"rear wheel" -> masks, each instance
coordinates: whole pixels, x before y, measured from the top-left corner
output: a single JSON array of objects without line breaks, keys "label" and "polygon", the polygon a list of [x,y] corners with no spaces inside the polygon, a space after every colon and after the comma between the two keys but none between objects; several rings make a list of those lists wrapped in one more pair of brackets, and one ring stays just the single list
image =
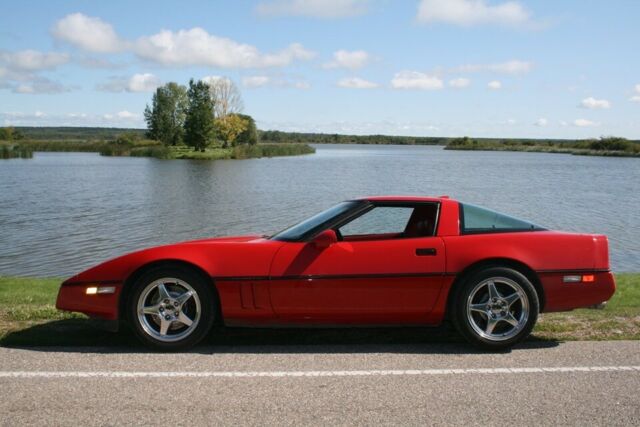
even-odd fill
[{"label": "rear wheel", "polygon": [[454,322],[457,329],[469,342],[484,348],[498,350],[509,348],[527,337],[535,326],[539,309],[539,301],[535,289],[526,276],[513,269],[501,267],[495,267],[483,270],[471,275],[458,289],[454,297],[452,309]]},{"label": "rear wheel", "polygon": [[214,319],[214,296],[210,288],[200,276],[186,269],[176,268],[160,268],[149,271],[134,283],[135,288],[129,297],[127,307],[129,320],[137,337],[146,345],[153,348],[163,350],[184,350],[200,342],[210,330]]}]

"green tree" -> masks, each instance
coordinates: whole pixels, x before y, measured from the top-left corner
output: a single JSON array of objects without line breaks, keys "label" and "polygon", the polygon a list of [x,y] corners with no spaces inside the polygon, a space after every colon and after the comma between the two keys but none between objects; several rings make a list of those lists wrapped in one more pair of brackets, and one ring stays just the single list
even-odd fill
[{"label": "green tree", "polygon": [[214,135],[215,131],[213,119],[214,104],[209,95],[209,86],[205,83],[201,81],[194,82],[192,78],[189,82],[188,97],[188,106],[184,126],[184,140],[185,144],[192,147],[196,150],[204,151],[211,141]]},{"label": "green tree", "polygon": [[177,145],[183,143],[184,131],[184,126],[188,104],[187,92],[185,87],[174,82],[170,82],[158,88],[153,96],[151,108],[147,105],[145,109],[144,114],[148,129],[148,137],[160,141],[166,145]]},{"label": "green tree", "polygon": [[246,128],[237,136],[236,143],[238,145],[244,144],[253,145],[257,144],[258,140],[258,132],[257,127],[255,121],[251,116],[242,114],[238,114],[237,116],[246,121]]},{"label": "green tree", "polygon": [[0,140],[11,141],[16,140],[20,140],[24,138],[23,134],[18,130],[11,126],[8,127],[0,128]]},{"label": "green tree", "polygon": [[234,146],[237,138],[247,129],[248,121],[236,114],[229,114],[215,120],[215,125],[217,133],[223,141],[223,148],[226,148],[230,146]]}]

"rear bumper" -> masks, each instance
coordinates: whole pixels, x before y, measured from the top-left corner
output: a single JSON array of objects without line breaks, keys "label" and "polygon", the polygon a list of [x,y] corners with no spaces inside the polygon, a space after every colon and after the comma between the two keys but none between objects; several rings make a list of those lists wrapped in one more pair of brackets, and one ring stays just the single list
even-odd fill
[{"label": "rear bumper", "polygon": [[[110,321],[118,320],[119,314],[119,301],[122,288],[122,283],[116,283],[112,282],[106,283],[69,283],[65,282],[61,286],[57,297],[56,308],[60,310],[84,313],[90,317]],[[87,294],[87,288],[91,287],[102,286],[102,285],[116,288],[113,293],[103,294]]]},{"label": "rear bumper", "polygon": [[[544,312],[563,311],[594,306],[609,300],[616,290],[614,275],[609,271],[593,271],[585,270],[566,272],[561,271],[555,272],[538,272],[539,277],[545,294],[545,302]],[[563,279],[569,275],[593,275],[595,279],[591,282],[566,283]]]}]

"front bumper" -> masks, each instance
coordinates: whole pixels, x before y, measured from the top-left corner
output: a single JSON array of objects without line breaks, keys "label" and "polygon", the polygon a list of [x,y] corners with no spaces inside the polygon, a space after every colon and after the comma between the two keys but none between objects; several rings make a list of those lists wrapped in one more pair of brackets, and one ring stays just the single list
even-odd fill
[{"label": "front bumper", "polygon": [[[62,310],[67,311],[84,313],[90,317],[109,321],[118,320],[119,316],[119,304],[120,296],[123,287],[123,283],[107,282],[77,283],[69,282],[65,282],[61,285],[56,302],[56,308]],[[113,293],[98,293],[88,294],[86,289],[101,286],[114,288]]]}]

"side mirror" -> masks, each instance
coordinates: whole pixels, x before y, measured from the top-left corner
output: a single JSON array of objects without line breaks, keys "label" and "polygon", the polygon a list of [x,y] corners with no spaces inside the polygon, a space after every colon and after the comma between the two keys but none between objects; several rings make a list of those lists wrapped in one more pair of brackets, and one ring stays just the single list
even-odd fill
[{"label": "side mirror", "polygon": [[329,247],[334,244],[338,241],[336,233],[334,230],[329,229],[322,232],[315,237],[312,241],[313,245],[318,249],[324,249]]}]

